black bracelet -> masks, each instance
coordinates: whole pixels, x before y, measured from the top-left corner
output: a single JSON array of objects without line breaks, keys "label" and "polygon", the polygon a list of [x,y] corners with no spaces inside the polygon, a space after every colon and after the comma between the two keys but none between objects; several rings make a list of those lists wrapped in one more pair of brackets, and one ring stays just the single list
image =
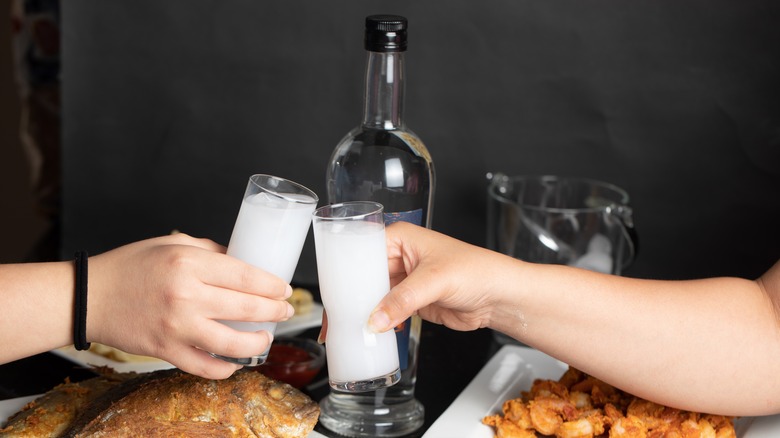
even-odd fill
[{"label": "black bracelet", "polygon": [[74,347],[78,350],[89,350],[90,344],[86,339],[87,304],[88,262],[88,255],[87,251],[77,251],[75,255],[75,293],[74,310],[73,335]]}]

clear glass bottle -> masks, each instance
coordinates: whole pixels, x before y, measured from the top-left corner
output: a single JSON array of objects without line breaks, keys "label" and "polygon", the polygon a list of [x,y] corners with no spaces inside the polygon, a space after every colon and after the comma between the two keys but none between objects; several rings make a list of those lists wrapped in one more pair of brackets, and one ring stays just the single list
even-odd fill
[{"label": "clear glass bottle", "polygon": [[[385,220],[387,224],[402,220],[431,228],[431,223],[435,181],[434,168],[429,152],[419,137],[406,127],[403,120],[404,80],[404,54],[407,44],[407,20],[403,17],[391,15],[374,15],[366,18],[365,47],[367,54],[363,118],[362,123],[347,134],[336,146],[327,168],[327,191],[329,203],[359,200],[369,200],[381,203],[385,208]],[[394,386],[377,391],[355,394],[342,393],[334,390],[322,400],[320,422],[327,428],[345,436],[362,437],[391,437],[409,434],[422,426],[424,419],[424,407],[414,396],[421,322],[415,315],[396,329],[402,373],[401,381]]]}]

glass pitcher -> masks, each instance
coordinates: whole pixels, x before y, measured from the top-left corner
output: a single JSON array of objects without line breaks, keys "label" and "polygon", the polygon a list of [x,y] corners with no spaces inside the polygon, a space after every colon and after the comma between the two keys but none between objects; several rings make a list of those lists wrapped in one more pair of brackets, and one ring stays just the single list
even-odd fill
[{"label": "glass pitcher", "polygon": [[633,224],[632,210],[628,205],[629,198],[626,191],[614,185],[592,179],[554,176],[508,176],[501,173],[488,173],[488,205],[487,248],[530,262],[569,265],[605,273],[618,275],[635,260],[638,247],[638,238]]}]

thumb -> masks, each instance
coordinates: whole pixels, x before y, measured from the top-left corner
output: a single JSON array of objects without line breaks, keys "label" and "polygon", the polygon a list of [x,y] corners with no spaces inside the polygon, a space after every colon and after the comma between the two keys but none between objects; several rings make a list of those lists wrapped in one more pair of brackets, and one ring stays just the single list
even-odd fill
[{"label": "thumb", "polygon": [[369,318],[368,325],[371,330],[377,333],[381,333],[392,329],[407,319],[414,314],[421,308],[426,306],[434,301],[431,297],[417,292],[421,290],[425,290],[430,293],[432,291],[430,281],[425,288],[418,287],[422,282],[419,275],[413,273],[400,283],[390,290],[390,291],[380,302],[373,311]]}]

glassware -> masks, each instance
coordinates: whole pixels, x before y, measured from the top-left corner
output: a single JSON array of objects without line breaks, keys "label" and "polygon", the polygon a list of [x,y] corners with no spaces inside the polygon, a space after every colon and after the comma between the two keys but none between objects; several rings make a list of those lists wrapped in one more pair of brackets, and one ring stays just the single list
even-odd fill
[{"label": "glassware", "polygon": [[[614,185],[592,179],[554,176],[508,176],[501,173],[489,173],[488,177],[487,248],[530,262],[569,265],[604,273],[619,275],[635,258],[638,245],[638,238],[633,225],[632,210],[628,205],[629,198],[626,191]],[[501,344],[517,342],[513,339],[494,330],[494,338]]]},{"label": "glassware", "polygon": [[[311,221],[311,215],[318,201],[317,195],[306,187],[291,181],[271,175],[257,174],[250,177],[227,250],[227,254],[267,271],[289,283],[292,279]],[[275,333],[276,322],[220,321],[236,330],[253,332],[264,330]],[[218,355],[214,356],[233,363],[248,366],[255,366],[263,363],[269,354],[267,350],[260,355],[247,358],[232,358]]]},{"label": "glassware", "polygon": [[345,392],[362,392],[375,390],[393,385],[400,379],[399,358],[395,336],[393,332],[375,333],[368,328],[368,320],[372,311],[390,289],[385,232],[382,205],[374,202],[356,201],[325,206],[315,210],[313,217],[313,227],[320,292],[325,310],[328,316],[328,325],[325,343],[330,387]]},{"label": "glassware", "polygon": [[612,184],[590,179],[554,176],[518,176],[510,177],[500,173],[489,174],[487,248],[530,262],[560,264],[580,267],[604,273],[619,275],[634,259],[638,242],[626,191]]},{"label": "glassware", "polygon": [[[404,79],[404,55],[407,45],[407,19],[392,14],[366,17],[365,46],[367,53],[363,116],[361,124],[350,131],[337,145],[328,164],[326,179],[329,203],[352,201],[374,201],[384,205],[386,225],[401,220],[430,228],[431,224],[435,181],[434,167],[429,152],[418,136],[408,129],[403,121]],[[424,407],[414,398],[421,320],[414,316],[395,329],[402,375],[400,382],[391,387],[370,393],[348,394],[334,389],[321,403],[321,423],[332,430],[346,436],[387,437],[404,435],[419,429],[424,423]]]}]

